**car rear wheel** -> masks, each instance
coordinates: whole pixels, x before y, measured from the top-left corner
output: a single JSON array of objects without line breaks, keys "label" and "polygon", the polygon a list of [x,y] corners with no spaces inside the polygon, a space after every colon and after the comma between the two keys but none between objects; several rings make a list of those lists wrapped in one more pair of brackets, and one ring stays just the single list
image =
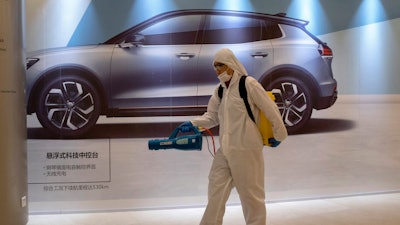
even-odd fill
[{"label": "car rear wheel", "polygon": [[44,86],[39,93],[36,111],[38,119],[44,128],[48,129],[54,136],[65,138],[74,138],[79,137],[85,134],[95,125],[100,113],[100,101],[99,96],[94,86],[84,79],[76,77],[71,76],[67,77],[62,77],[52,80],[45,85]]},{"label": "car rear wheel", "polygon": [[298,131],[305,125],[310,118],[312,113],[313,107],[311,93],[307,87],[304,82],[298,79],[289,77],[281,77],[274,80],[268,84],[266,90],[271,90],[275,97],[275,101],[279,109],[288,132],[290,134],[296,133]]}]

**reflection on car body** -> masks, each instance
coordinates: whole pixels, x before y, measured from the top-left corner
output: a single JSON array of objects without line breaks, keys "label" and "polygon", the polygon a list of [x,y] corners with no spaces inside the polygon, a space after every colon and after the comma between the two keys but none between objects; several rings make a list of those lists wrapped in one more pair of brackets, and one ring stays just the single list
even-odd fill
[{"label": "reflection on car body", "polygon": [[324,43],[305,29],[307,21],[289,18],[282,14],[273,15],[245,12],[210,10],[181,10],[162,14],[141,23],[129,29],[101,44],[85,46],[51,49],[29,53],[27,60],[27,82],[28,114],[36,113],[41,124],[57,137],[72,138],[83,137],[95,124],[99,115],[114,116],[152,116],[195,115],[203,113],[206,109],[209,97],[216,87],[218,81],[211,65],[213,56],[217,50],[226,47],[232,49],[251,75],[260,81],[266,90],[272,90],[289,132],[295,132],[303,127],[310,118],[313,109],[325,109],[334,104],[337,96],[336,81],[333,77],[331,66],[333,56],[330,48]]}]

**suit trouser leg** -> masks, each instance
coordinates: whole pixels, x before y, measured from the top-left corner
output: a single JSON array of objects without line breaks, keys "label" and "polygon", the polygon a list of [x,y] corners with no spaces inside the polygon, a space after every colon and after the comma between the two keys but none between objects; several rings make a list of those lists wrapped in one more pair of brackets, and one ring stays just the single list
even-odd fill
[{"label": "suit trouser leg", "polygon": [[236,154],[229,155],[229,161],[234,184],[238,192],[241,201],[243,212],[247,225],[266,225],[266,219],[265,193],[264,184],[264,160],[262,150],[250,149],[247,151],[239,151],[234,153]]},{"label": "suit trouser leg", "polygon": [[200,225],[221,225],[224,217],[226,203],[229,197],[231,191],[233,187],[233,184],[230,169],[227,161],[225,157],[219,149],[213,161],[209,176],[208,197],[208,203],[202,219]]}]

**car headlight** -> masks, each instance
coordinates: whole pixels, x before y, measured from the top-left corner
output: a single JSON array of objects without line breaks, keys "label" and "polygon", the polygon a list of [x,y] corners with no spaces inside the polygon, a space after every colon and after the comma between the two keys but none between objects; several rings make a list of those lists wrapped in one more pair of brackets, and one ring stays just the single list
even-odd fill
[{"label": "car headlight", "polygon": [[37,58],[26,58],[26,69],[28,69],[40,60]]}]

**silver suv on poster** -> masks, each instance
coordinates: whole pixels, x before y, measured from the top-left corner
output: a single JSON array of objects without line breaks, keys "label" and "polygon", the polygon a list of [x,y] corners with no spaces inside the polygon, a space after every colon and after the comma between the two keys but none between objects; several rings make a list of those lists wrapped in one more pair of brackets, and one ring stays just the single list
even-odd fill
[{"label": "silver suv on poster", "polygon": [[99,115],[113,116],[164,116],[197,115],[205,112],[209,98],[217,86],[218,81],[212,66],[212,62],[215,52],[222,48],[231,48],[245,66],[250,75],[258,79],[266,90],[272,90],[289,133],[295,133],[305,126],[311,116],[313,109],[327,109],[335,103],[337,96],[337,83],[333,76],[331,65],[333,57],[332,50],[323,42],[306,30],[307,21],[287,17],[283,14],[272,15],[248,12],[209,10],[180,10],[161,14],[139,24],[100,44],[93,45],[41,50],[27,54],[27,114],[35,113],[42,126],[56,137],[67,138],[82,138],[95,126]]}]

